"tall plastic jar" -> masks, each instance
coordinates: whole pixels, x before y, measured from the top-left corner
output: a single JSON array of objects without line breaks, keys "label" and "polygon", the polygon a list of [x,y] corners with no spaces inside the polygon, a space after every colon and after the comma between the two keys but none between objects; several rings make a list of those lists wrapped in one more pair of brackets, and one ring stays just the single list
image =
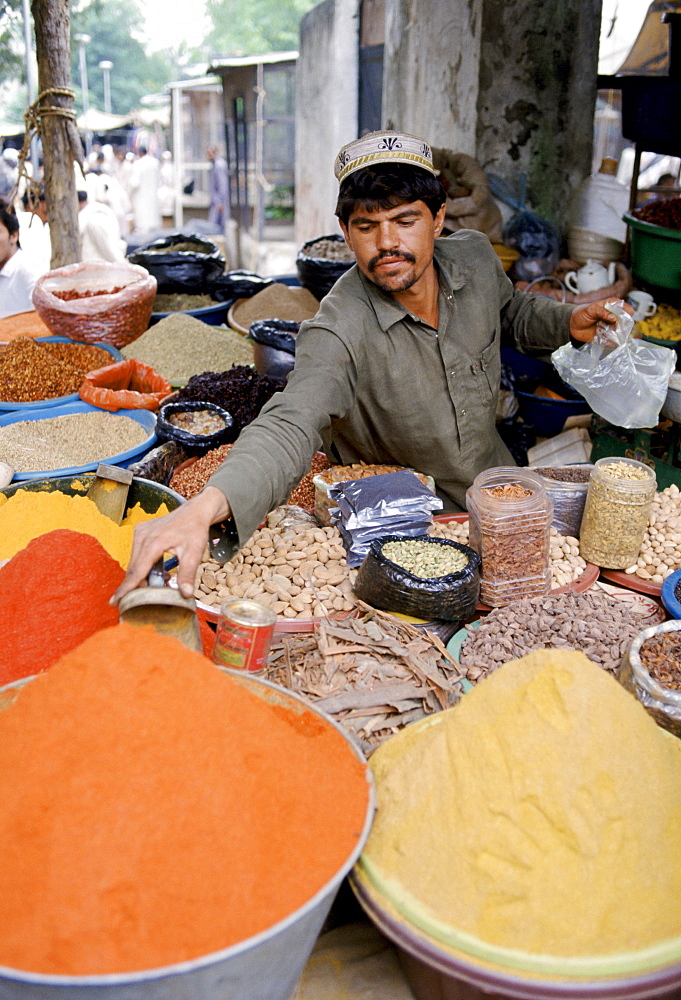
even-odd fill
[{"label": "tall plastic jar", "polygon": [[607,260],[616,260],[620,257],[626,237],[626,226],[622,217],[629,207],[630,189],[616,177],[617,161],[607,157],[602,162],[598,173],[586,178],[575,191],[570,203],[569,214],[568,245],[570,257],[580,262],[588,259]]},{"label": "tall plastic jar", "polygon": [[636,564],[648,522],[650,507],[656,491],[655,471],[643,463],[628,458],[604,457],[597,461],[592,471],[580,531],[580,553],[584,559],[605,568],[620,570]]},{"label": "tall plastic jar", "polygon": [[466,499],[469,516],[469,546],[480,554],[482,562],[480,600],[491,607],[502,606],[518,599],[545,594],[550,590],[551,576],[549,556],[550,529],[553,513],[553,504],[540,477],[531,471],[514,467],[495,467],[479,474],[467,492]]}]

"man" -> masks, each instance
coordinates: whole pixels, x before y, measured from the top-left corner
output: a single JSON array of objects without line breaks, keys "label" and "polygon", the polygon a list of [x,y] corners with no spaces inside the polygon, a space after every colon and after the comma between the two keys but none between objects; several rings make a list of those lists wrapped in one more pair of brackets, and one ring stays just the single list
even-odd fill
[{"label": "man", "polygon": [[155,156],[149,154],[146,146],[139,146],[139,157],[132,164],[129,177],[134,231],[140,233],[154,232],[162,227],[162,220],[158,195],[158,191],[160,180],[160,165]]},{"label": "man", "polygon": [[39,268],[32,265],[26,258],[19,246],[19,222],[16,215],[4,200],[0,199],[0,318],[33,310],[32,294],[37,278],[42,272]]},{"label": "man", "polygon": [[81,261],[102,260],[112,262],[125,261],[126,241],[121,238],[119,223],[113,210],[102,202],[89,200],[87,190],[78,190],[79,212],[78,220],[81,239]]},{"label": "man", "polygon": [[230,203],[228,170],[226,160],[218,154],[216,147],[210,145],[205,153],[211,164],[209,183],[209,190],[210,204],[208,220],[215,226],[215,231],[220,233],[224,231],[226,221],[230,216]]},{"label": "man", "polygon": [[313,453],[320,448],[338,462],[398,463],[432,475],[446,510],[465,510],[465,491],[480,470],[514,462],[495,430],[496,399],[499,390],[501,337],[528,351],[547,352],[572,338],[585,342],[594,338],[597,323],[615,319],[601,304],[573,307],[542,297],[515,292],[486,236],[466,230],[440,241],[445,213],[445,194],[435,174],[430,147],[418,138],[397,133],[374,133],[348,144],[339,153],[335,170],[340,186],[336,215],[358,265],[345,273],[324,299],[315,318],[303,324],[297,338],[295,367],[283,392],[277,393],[244,431],[225,462],[200,494],[167,516],[138,527],[128,573],[114,599],[141,583],[155,560],[165,551],[178,554],[178,586],[187,597],[193,593],[195,572],[205,547],[209,526],[233,515],[242,545],[269,510],[284,502],[289,492],[307,470]]},{"label": "man", "polygon": [[24,191],[22,198],[23,211],[17,211],[16,215],[19,222],[19,241],[23,252],[31,268],[41,274],[49,270],[51,266],[51,240],[44,192],[42,187],[38,194],[31,199],[28,191]]}]

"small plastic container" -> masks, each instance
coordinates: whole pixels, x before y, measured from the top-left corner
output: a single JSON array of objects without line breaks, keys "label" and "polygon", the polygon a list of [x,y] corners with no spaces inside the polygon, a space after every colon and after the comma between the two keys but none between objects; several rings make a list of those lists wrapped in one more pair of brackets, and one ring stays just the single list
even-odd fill
[{"label": "small plastic container", "polygon": [[595,467],[591,463],[582,465],[566,465],[554,467],[537,467],[533,469],[541,478],[553,503],[554,511],[552,525],[561,535],[578,538],[587,494],[591,470]]},{"label": "small plastic container", "polygon": [[681,630],[681,620],[672,620],[645,629],[636,636],[622,662],[618,677],[623,686],[636,697],[658,725],[677,737],[681,739],[681,692],[663,686],[653,678],[641,660],[640,651],[646,640],[658,635]]},{"label": "small plastic container", "polygon": [[[655,471],[643,463],[632,459],[615,457],[603,457],[597,461],[592,471],[580,531],[580,554],[587,561],[608,569],[623,570],[636,563],[648,522],[650,508],[656,489]],[[627,466],[631,468],[631,477],[618,474]]]},{"label": "small plastic container", "polygon": [[[495,467],[479,474],[465,495],[469,514],[469,545],[480,554],[482,560],[480,600],[491,607],[503,606],[515,600],[548,593],[551,581],[550,558],[550,529],[553,516],[553,503],[540,476],[530,470],[513,467]],[[528,491],[528,495],[518,498],[496,496],[489,491],[516,485]]]}]

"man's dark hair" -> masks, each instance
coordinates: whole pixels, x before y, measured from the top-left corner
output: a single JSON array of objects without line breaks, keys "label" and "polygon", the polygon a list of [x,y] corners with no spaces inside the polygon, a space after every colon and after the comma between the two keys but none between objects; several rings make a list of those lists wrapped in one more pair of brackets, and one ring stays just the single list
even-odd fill
[{"label": "man's dark hair", "polygon": [[25,190],[21,198],[24,209],[30,212],[32,204],[39,202],[45,202],[45,197],[44,190],[41,185],[39,193],[32,196],[29,196],[28,190]]},{"label": "man's dark hair", "polygon": [[370,212],[388,209],[420,200],[425,203],[434,217],[445,201],[445,192],[438,178],[427,171],[409,164],[395,163],[362,168],[348,175],[341,183],[335,213],[346,225],[353,211],[361,207]]},{"label": "man's dark hair", "polygon": [[7,202],[5,199],[0,199],[0,222],[7,230],[10,235],[19,231],[19,221],[12,207]]}]

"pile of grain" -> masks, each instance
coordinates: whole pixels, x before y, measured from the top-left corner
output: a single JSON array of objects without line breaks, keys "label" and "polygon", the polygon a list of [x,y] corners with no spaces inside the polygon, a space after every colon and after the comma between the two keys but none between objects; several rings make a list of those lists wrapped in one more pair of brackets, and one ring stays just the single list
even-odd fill
[{"label": "pile of grain", "polygon": [[135,358],[149,365],[174,385],[184,384],[194,375],[207,371],[222,371],[234,365],[253,365],[253,349],[250,342],[233,330],[211,326],[193,317],[179,313],[165,317],[121,351],[125,358]]}]

